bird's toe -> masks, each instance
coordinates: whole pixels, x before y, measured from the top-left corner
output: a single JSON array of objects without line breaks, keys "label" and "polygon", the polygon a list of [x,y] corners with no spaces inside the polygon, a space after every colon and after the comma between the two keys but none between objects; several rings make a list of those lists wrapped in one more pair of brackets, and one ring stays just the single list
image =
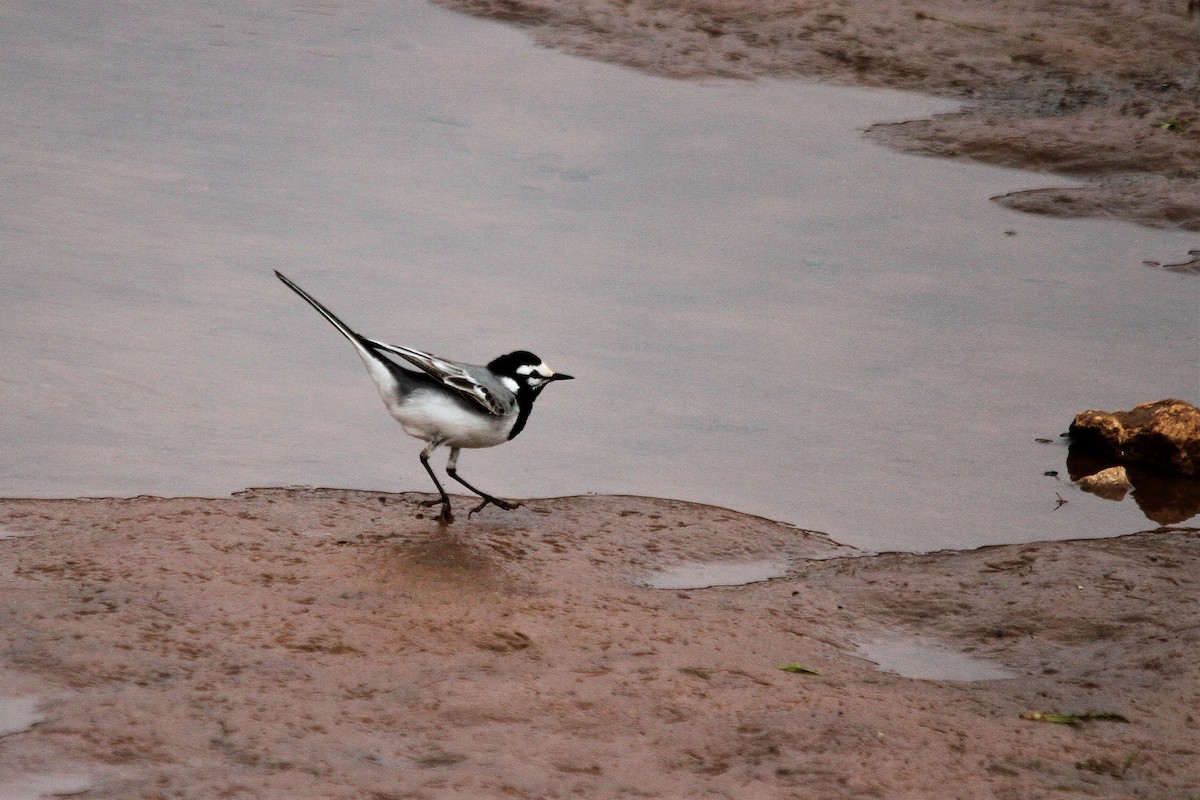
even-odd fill
[{"label": "bird's toe", "polygon": [[488,496],[483,498],[481,502],[468,513],[468,519],[475,513],[480,511],[489,505],[494,505],[504,510],[509,511],[519,508],[521,504],[516,501],[508,501],[493,497]]}]

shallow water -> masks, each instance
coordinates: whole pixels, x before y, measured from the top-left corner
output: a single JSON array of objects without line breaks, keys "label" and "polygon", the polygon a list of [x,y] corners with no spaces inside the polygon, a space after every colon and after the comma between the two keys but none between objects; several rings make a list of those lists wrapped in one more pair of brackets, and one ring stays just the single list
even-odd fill
[{"label": "shallow water", "polygon": [[993,662],[916,639],[893,637],[880,637],[860,643],[858,648],[863,657],[877,665],[883,671],[906,677],[925,680],[976,681],[1014,678],[1021,674]]},{"label": "shallow water", "polygon": [[1131,502],[1109,503],[1042,473],[1063,468],[1066,446],[1033,441],[1063,431],[1076,411],[1200,393],[1200,280],[1140,266],[1143,260],[1179,261],[1197,237],[1104,222],[1039,219],[996,207],[986,197],[1050,182],[1040,175],[896,155],[862,141],[859,128],[952,109],[947,102],[909,94],[780,83],[677,83],[536,48],[521,31],[402,0],[386,4],[160,4],[151,16],[121,3],[3,8],[0,29],[0,222],[4,291],[0,294],[2,495],[221,495],[247,486],[302,484],[395,490],[428,489],[413,442],[386,416],[350,346],[270,274],[280,268],[367,335],[475,362],[525,347],[580,379],[548,390],[525,434],[502,449],[463,453],[461,474],[491,492],[516,497],[615,492],[693,499],[788,521],[863,548],[911,550],[1121,533],[1152,526]]},{"label": "shallow water", "polygon": [[27,730],[44,719],[43,715],[36,709],[41,700],[35,697],[0,697],[0,736],[17,733]]},{"label": "shallow water", "polygon": [[92,784],[90,780],[80,775],[70,774],[46,774],[42,775],[26,775],[11,779],[7,777],[0,778],[0,797],[4,800],[41,800],[48,798],[70,796],[80,794],[90,789]]},{"label": "shallow water", "polygon": [[658,589],[700,589],[721,586],[735,586],[764,581],[785,576],[790,566],[789,558],[777,558],[746,561],[689,562],[657,570],[645,576],[641,581],[645,586]]}]

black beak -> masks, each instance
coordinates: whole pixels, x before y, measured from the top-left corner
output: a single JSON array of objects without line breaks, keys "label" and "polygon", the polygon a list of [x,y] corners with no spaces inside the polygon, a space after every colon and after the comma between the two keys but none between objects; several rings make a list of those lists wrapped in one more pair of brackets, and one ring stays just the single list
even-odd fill
[{"label": "black beak", "polygon": [[548,381],[569,380],[573,380],[574,376],[562,373],[555,373],[547,379]]}]

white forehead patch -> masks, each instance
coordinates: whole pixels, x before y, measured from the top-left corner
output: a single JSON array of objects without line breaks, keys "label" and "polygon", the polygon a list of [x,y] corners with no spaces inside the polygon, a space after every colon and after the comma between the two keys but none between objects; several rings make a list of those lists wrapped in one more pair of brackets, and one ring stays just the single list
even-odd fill
[{"label": "white forehead patch", "polygon": [[522,365],[517,367],[516,371],[519,375],[526,376],[530,376],[535,372],[544,378],[550,378],[556,373],[544,363],[536,365]]}]

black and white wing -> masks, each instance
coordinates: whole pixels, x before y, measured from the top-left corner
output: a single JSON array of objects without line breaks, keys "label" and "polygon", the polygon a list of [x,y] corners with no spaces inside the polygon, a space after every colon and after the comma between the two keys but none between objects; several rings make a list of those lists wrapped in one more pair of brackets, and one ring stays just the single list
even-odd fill
[{"label": "black and white wing", "polygon": [[515,405],[515,395],[505,387],[472,374],[468,366],[446,360],[425,352],[402,346],[398,346],[367,339],[368,344],[380,350],[399,356],[420,369],[446,386],[455,390],[487,412],[495,416],[502,416],[512,410]]}]

